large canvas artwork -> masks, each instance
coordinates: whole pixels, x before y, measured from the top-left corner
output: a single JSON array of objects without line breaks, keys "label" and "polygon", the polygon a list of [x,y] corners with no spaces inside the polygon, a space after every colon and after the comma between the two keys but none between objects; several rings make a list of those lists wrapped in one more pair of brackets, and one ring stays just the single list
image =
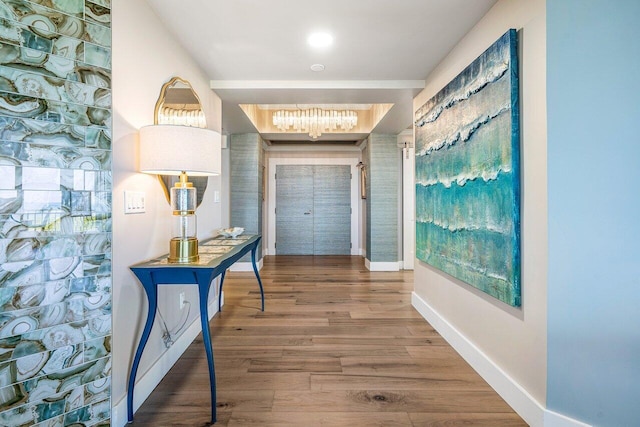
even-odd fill
[{"label": "large canvas artwork", "polygon": [[416,250],[417,258],[456,278],[465,282],[512,306],[520,306],[520,193],[517,34],[512,28],[415,113],[416,156],[415,168],[416,188]]}]

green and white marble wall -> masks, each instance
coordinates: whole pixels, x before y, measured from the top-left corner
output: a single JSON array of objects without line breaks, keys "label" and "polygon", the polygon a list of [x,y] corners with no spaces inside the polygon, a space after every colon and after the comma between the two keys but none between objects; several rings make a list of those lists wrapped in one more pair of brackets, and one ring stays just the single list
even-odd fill
[{"label": "green and white marble wall", "polygon": [[[244,227],[246,233],[262,234],[263,216],[263,177],[264,151],[260,134],[238,134],[229,136],[230,144],[230,226],[235,227]],[[257,259],[262,259],[262,251],[260,246],[256,255]],[[246,255],[242,260],[250,262],[250,256]]]},{"label": "green and white marble wall", "polygon": [[110,426],[111,366],[111,68],[111,0],[0,0],[0,426]]},{"label": "green and white marble wall", "polygon": [[397,269],[399,259],[398,246],[398,215],[400,167],[399,152],[396,135],[371,134],[364,154],[367,178],[366,218],[366,258],[369,262],[371,270],[378,269],[384,270],[391,269]]}]

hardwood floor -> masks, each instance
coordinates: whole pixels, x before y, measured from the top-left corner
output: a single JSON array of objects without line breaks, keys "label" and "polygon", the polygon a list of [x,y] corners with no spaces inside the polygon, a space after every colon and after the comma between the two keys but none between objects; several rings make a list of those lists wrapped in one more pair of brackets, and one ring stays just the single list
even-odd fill
[{"label": "hardwood floor", "polygon": [[[413,272],[368,272],[361,257],[279,257],[266,257],[261,274],[265,289],[265,312],[260,312],[260,295],[253,273],[228,273],[225,282],[225,305],[211,322],[217,381],[218,420],[215,426],[436,426],[527,426],[524,422],[410,305],[410,297],[413,287]],[[208,373],[202,340],[197,338],[135,415],[134,426],[206,426],[210,420]]]}]

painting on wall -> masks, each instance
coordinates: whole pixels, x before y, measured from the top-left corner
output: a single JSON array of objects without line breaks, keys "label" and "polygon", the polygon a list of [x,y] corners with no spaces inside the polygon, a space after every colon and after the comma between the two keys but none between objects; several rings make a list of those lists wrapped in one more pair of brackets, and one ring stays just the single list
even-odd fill
[{"label": "painting on wall", "polygon": [[416,255],[418,259],[512,306],[520,306],[520,133],[519,128],[517,38],[516,30],[510,29],[439,92],[416,111],[414,119],[416,144],[415,178],[416,182]]}]

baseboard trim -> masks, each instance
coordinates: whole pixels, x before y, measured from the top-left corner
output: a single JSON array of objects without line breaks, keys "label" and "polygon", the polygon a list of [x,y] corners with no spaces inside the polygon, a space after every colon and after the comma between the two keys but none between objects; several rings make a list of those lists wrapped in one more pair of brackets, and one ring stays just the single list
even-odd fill
[{"label": "baseboard trim", "polygon": [[[134,414],[149,396],[169,371],[195,339],[201,332],[201,326],[200,315],[194,319],[191,325],[187,328],[167,351],[142,375],[138,375],[135,387],[134,402]],[[111,418],[113,426],[124,426],[128,424],[126,394],[122,399],[113,405]],[[216,298],[209,305],[208,309],[210,321],[218,311]]]},{"label": "baseboard trim", "polygon": [[400,269],[399,262],[372,262],[365,258],[365,267],[370,271],[399,271]]},{"label": "baseboard trim", "polygon": [[438,332],[518,414],[530,425],[534,427],[542,426],[549,427],[588,427],[589,425],[546,409],[521,386],[443,317],[422,298],[413,291],[412,296],[412,305]]},{"label": "baseboard trim", "polygon": [[[250,262],[236,262],[231,266],[229,270],[235,272],[253,272],[253,264]],[[263,259],[260,259],[260,260],[256,262],[256,267],[257,265],[258,270],[261,270],[263,266]]]},{"label": "baseboard trim", "polygon": [[558,413],[547,409],[545,410],[544,425],[546,427],[592,427],[591,425],[579,421]]}]

